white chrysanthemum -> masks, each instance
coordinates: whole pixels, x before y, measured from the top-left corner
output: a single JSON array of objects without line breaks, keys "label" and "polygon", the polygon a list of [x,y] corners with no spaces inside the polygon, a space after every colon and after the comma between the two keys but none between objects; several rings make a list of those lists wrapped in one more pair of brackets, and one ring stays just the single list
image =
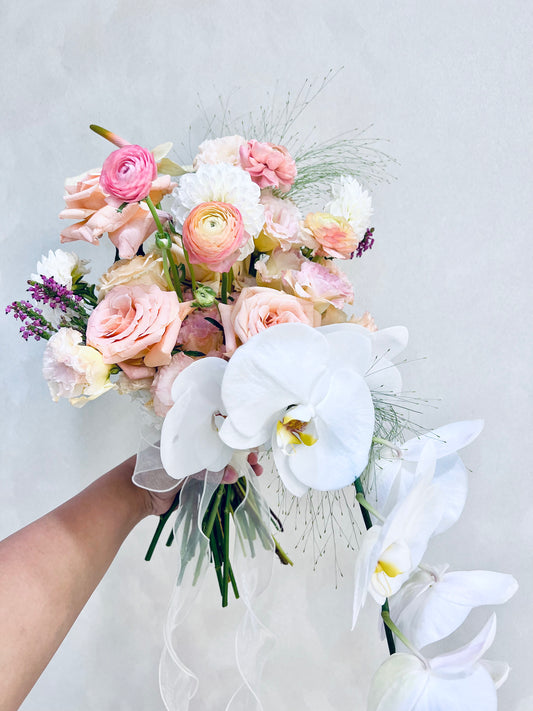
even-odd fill
[{"label": "white chrysanthemum", "polygon": [[86,266],[88,261],[80,258],[77,254],[59,249],[54,251],[49,250],[48,256],[43,255],[36,268],[38,274],[32,274],[30,278],[41,283],[41,276],[52,277],[58,283],[70,289],[74,281],[89,271]]},{"label": "white chrysanthemum", "polygon": [[227,163],[239,167],[241,166],[239,152],[240,147],[246,143],[246,139],[238,135],[234,135],[203,141],[199,147],[199,151],[194,160],[193,164],[195,171],[201,165],[208,164]]},{"label": "white chrysanthemum", "polygon": [[350,224],[359,239],[363,238],[366,231],[370,226],[370,219],[373,213],[371,197],[354,177],[348,176],[342,176],[331,185],[332,199],[325,207],[325,211],[335,216],[344,217]]},{"label": "white chrysanthemum", "polygon": [[231,204],[238,208],[242,216],[245,230],[252,238],[258,235],[264,225],[264,206],[259,202],[260,196],[260,188],[253,182],[246,171],[226,163],[220,163],[211,165],[201,165],[197,172],[184,175],[179,179],[179,185],[172,193],[174,200],[170,210],[181,228],[187,216],[192,209],[203,202],[217,201]]}]

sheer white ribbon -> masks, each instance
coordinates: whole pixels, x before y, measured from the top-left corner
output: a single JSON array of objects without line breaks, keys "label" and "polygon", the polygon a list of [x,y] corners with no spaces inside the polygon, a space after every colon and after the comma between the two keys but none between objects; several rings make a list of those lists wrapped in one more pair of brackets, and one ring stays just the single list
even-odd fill
[{"label": "sheer white ribbon", "polygon": [[[270,533],[270,509],[257,488],[257,478],[248,462],[243,460],[233,465],[240,477],[244,476],[247,482],[246,495],[234,513],[235,542],[231,561],[240,596],[245,606],[245,612],[235,633],[235,648],[236,664],[243,681],[227,703],[226,711],[263,711],[258,689],[265,661],[274,643],[274,637],[259,619],[253,609],[254,603],[270,582],[275,544]],[[188,711],[191,700],[198,690],[199,680],[195,673],[183,662],[178,653],[180,642],[180,627],[186,618],[201,588],[210,564],[209,542],[202,530],[202,523],[211,498],[222,481],[224,471],[203,473],[188,478],[182,487],[174,525],[175,546],[180,555],[177,582],[170,604],[164,631],[164,644],[159,667],[159,679],[161,695],[167,711]],[[167,475],[161,462],[157,441],[158,433],[156,427],[145,427],[142,434],[133,480],[137,485],[158,493],[168,492],[176,486],[176,481]]]}]

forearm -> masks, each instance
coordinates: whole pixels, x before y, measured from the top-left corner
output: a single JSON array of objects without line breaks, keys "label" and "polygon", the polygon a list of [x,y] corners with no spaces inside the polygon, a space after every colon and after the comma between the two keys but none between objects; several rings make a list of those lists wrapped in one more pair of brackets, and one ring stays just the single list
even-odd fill
[{"label": "forearm", "polygon": [[109,472],[72,499],[0,543],[0,699],[0,708],[4,711],[16,710],[55,652],[112,561],[125,538],[135,525],[151,511],[144,491],[138,489],[130,482],[134,463],[133,457]]}]

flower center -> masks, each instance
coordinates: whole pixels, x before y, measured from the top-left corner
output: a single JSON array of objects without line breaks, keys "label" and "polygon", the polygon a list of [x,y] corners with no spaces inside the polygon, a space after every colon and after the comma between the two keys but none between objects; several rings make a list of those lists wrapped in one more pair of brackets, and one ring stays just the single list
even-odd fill
[{"label": "flower center", "polygon": [[398,586],[392,582],[394,578],[399,576],[411,569],[411,556],[409,547],[404,540],[399,540],[394,542],[381,552],[375,568],[373,577],[372,584],[376,591],[383,596],[387,597],[395,592]]},{"label": "flower center", "polygon": [[276,430],[277,443],[286,453],[289,448],[293,451],[295,446],[301,444],[307,446],[311,446],[318,440],[315,436],[306,430],[310,423],[296,419],[293,419],[290,415],[286,415],[277,423]]}]

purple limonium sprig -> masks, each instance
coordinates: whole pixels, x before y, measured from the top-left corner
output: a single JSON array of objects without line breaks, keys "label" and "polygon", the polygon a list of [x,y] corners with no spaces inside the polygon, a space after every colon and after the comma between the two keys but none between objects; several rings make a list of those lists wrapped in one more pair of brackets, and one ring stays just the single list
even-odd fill
[{"label": "purple limonium sprig", "polygon": [[359,243],[356,252],[356,257],[362,257],[363,253],[368,250],[372,248],[375,240],[373,236],[374,231],[374,227],[367,229],[363,238]]},{"label": "purple limonium sprig", "polygon": [[42,315],[42,310],[25,300],[15,301],[6,307],[6,314],[12,312],[14,318],[20,320],[22,324],[19,330],[26,341],[32,336],[37,342],[43,338],[48,340],[57,329]]},{"label": "purple limonium sprig", "polygon": [[29,286],[28,291],[31,295],[34,301],[47,305],[53,309],[59,308],[62,312],[66,312],[68,308],[81,314],[85,313],[83,306],[81,306],[82,297],[74,293],[65,286],[59,283],[52,277],[47,277],[41,274],[42,283],[31,280],[28,281]]}]

